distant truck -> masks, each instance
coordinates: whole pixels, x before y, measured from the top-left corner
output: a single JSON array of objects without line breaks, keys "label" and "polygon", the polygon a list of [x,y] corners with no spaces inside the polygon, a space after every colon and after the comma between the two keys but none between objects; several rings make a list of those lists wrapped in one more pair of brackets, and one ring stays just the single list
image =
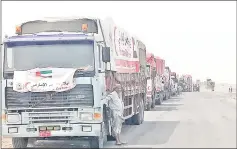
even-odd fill
[{"label": "distant truck", "polygon": [[196,92],[200,92],[200,80],[196,80],[196,83],[193,84],[193,91]]},{"label": "distant truck", "polygon": [[171,71],[169,67],[167,65],[165,68],[164,76],[163,74],[164,89],[164,95],[163,99],[165,100],[170,99],[171,95]]},{"label": "distant truck", "polygon": [[147,57],[147,95],[146,108],[148,111],[155,107],[155,104],[159,105],[162,103],[164,94],[164,85],[163,85],[161,76],[164,74],[165,65],[164,64],[164,60],[157,56],[153,56],[155,55],[151,53],[147,53],[146,57]]},{"label": "distant truck", "polygon": [[200,86],[197,84],[193,84],[193,92],[200,92]]},{"label": "distant truck", "polygon": [[156,84],[156,94],[155,98],[156,102],[155,100],[156,105],[158,105],[162,104],[164,96],[164,82],[162,78],[163,74],[164,76],[165,66],[165,60],[157,56],[155,56],[156,64],[157,71]]},{"label": "distant truck", "polygon": [[207,89],[211,89],[213,92],[215,89],[215,82],[211,79],[207,79],[206,82],[206,87]]},{"label": "distant truck", "polygon": [[[132,125],[139,125],[143,123],[144,119],[144,109],[146,102],[146,92],[147,82],[145,73],[146,65],[146,46],[138,39],[130,35],[124,30],[115,25],[111,19],[102,20],[95,18],[73,18],[46,20],[29,21],[16,28],[17,35],[4,39],[2,57],[4,57],[3,63],[2,98],[2,135],[5,137],[12,137],[13,148],[26,148],[28,143],[28,138],[57,140],[60,139],[68,139],[73,137],[77,137],[88,140],[91,148],[102,148],[108,137],[112,136],[111,127],[111,120],[109,102],[104,98],[111,92],[115,84],[121,84],[122,88],[122,92],[121,96],[124,103],[124,119]],[[58,76],[55,70],[62,71],[70,69],[76,71],[68,81],[54,83],[52,79]],[[24,83],[18,83],[13,79],[22,77],[17,74],[24,74],[21,81]],[[26,78],[25,82],[22,81]]]},{"label": "distant truck", "polygon": [[147,90],[146,99],[147,97],[146,102],[146,110],[151,111],[149,110],[152,110],[150,109],[155,107],[155,102],[156,86],[156,80],[157,74],[156,61],[154,55],[155,54],[149,53],[147,51],[146,58],[147,66],[146,64],[147,76]]},{"label": "distant truck", "polygon": [[172,96],[174,96],[178,94],[178,80],[176,72],[171,72],[171,78],[173,83],[172,84],[172,90],[171,88],[172,92]]}]

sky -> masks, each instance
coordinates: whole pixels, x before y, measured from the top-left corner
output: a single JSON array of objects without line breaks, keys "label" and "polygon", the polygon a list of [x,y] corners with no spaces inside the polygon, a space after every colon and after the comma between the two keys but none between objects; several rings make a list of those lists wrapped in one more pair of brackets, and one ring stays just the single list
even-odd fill
[{"label": "sky", "polygon": [[46,17],[86,16],[89,16],[103,19],[110,16],[118,26],[123,28],[131,34],[137,36],[146,46],[148,51],[164,59],[171,70],[180,74],[191,74],[194,79],[199,79],[204,80],[210,78],[217,82],[235,84],[236,80],[236,1],[148,1],[109,1],[86,2],[80,1],[56,1],[52,2],[46,1],[18,1],[2,1],[2,38],[5,34],[12,35],[15,31],[15,26],[25,21],[34,20]]}]

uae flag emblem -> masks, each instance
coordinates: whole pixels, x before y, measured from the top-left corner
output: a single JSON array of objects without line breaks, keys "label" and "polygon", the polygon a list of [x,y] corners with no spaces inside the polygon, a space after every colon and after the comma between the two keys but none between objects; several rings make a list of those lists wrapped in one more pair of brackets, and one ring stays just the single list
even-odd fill
[{"label": "uae flag emblem", "polygon": [[46,70],[42,71],[37,71],[36,74],[37,77],[47,77],[51,78],[52,76],[52,70]]}]

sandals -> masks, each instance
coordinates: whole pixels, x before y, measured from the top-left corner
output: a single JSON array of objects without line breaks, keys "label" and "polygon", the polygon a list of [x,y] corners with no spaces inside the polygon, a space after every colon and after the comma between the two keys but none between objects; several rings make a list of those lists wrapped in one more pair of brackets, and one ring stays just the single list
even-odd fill
[{"label": "sandals", "polygon": [[115,143],[115,145],[119,145],[118,146],[122,145],[122,143]]},{"label": "sandals", "polygon": [[128,143],[126,142],[123,142],[119,143],[115,143],[115,145],[123,145]]}]

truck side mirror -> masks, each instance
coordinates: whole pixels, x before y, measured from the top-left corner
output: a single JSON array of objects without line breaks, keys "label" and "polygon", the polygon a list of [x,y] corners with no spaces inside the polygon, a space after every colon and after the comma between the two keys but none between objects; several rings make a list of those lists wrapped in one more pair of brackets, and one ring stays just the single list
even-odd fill
[{"label": "truck side mirror", "polygon": [[109,62],[110,62],[110,48],[108,47],[102,47],[102,61],[106,63]]}]

